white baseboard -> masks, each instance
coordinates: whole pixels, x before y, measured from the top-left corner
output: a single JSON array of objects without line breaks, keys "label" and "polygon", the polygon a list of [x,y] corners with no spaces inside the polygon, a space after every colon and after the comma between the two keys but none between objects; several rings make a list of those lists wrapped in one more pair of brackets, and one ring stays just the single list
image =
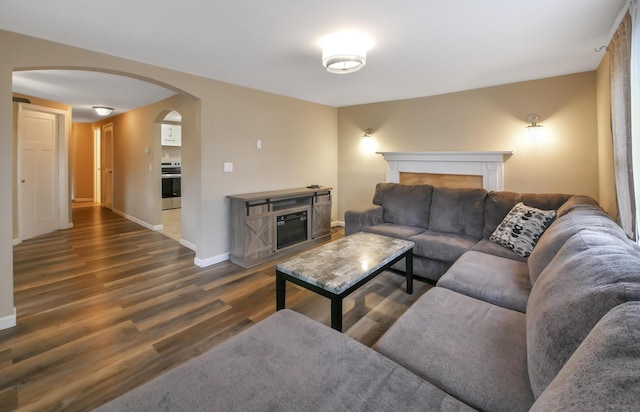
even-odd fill
[{"label": "white baseboard", "polygon": [[343,221],[335,221],[331,223],[331,227],[337,227],[335,226],[341,227],[345,227],[345,222]]},{"label": "white baseboard", "polygon": [[18,238],[14,238],[16,239],[13,239],[13,244],[14,246],[19,244],[23,241],[22,240]]},{"label": "white baseboard", "polygon": [[[155,225],[155,226],[149,223],[135,217],[129,215],[119,210],[113,209],[112,210],[113,212],[121,216],[142,226],[150,230],[152,230],[156,231],[161,229],[163,225]],[[160,227],[160,229],[157,228]]]},{"label": "white baseboard", "polygon": [[73,201],[78,203],[85,202],[94,202],[94,199],[92,198],[77,198],[73,199]]},{"label": "white baseboard", "polygon": [[16,325],[16,310],[14,306],[13,310],[13,314],[8,316],[0,317],[0,330],[9,329],[7,328],[15,327]]},{"label": "white baseboard", "polygon": [[196,251],[196,246],[195,244],[180,238],[179,243],[182,245],[194,251]]},{"label": "white baseboard", "polygon": [[220,255],[205,259],[195,258],[194,259],[194,264],[200,267],[205,267],[229,260],[229,253],[225,253]]}]

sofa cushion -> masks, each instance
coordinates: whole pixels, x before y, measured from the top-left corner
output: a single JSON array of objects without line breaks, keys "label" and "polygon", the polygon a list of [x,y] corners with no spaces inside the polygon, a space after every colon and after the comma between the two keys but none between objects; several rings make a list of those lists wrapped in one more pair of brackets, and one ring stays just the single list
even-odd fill
[{"label": "sofa cushion", "polygon": [[439,280],[437,285],[481,300],[524,313],[532,286],[529,281],[528,268],[526,263],[479,252],[469,251],[461,256],[449,269],[443,277]]},{"label": "sofa cushion", "polygon": [[458,189],[438,187],[433,190],[431,206],[429,212],[429,222],[428,229],[437,232],[451,233],[470,236],[480,239],[482,236],[483,224],[484,202],[487,192],[483,189]]},{"label": "sofa cushion", "polygon": [[640,248],[632,243],[606,233],[597,232],[585,229],[570,237],[557,254],[543,271],[533,286],[527,308],[527,331],[528,365],[533,393],[538,397],[547,387],[596,323],[612,308],[628,301],[640,300]]},{"label": "sofa cushion", "polygon": [[289,310],[282,310],[207,352],[103,406],[97,411],[158,411],[162,410],[203,411],[351,411],[383,411],[396,410],[400,404],[407,410],[464,411],[472,409],[371,349],[336,331]]},{"label": "sofa cushion", "polygon": [[565,214],[552,223],[542,236],[534,249],[528,259],[530,281],[533,285],[541,273],[567,240],[576,233],[584,229],[590,229],[615,235],[622,239],[626,238],[624,232],[607,214],[597,207],[584,205],[579,208],[573,208],[571,213]]},{"label": "sofa cushion", "polygon": [[528,257],[542,234],[553,220],[556,214],[554,210],[541,210],[520,202],[513,207],[491,235],[490,240],[512,250],[521,257]]},{"label": "sofa cushion", "polygon": [[638,410],[640,403],[640,303],[630,302],[616,307],[606,314],[594,327],[557,375],[533,405],[531,411],[572,410],[578,411],[597,410],[626,411]]},{"label": "sofa cushion", "polygon": [[377,183],[373,203],[383,207],[383,222],[389,223],[427,228],[433,186],[429,185],[408,185],[393,183]]},{"label": "sofa cushion", "polygon": [[414,251],[414,255],[451,263],[455,261],[464,253],[469,250],[477,242],[477,238],[468,236],[436,232],[429,230],[411,237],[410,240],[415,242]]},{"label": "sofa cushion", "polygon": [[506,215],[514,205],[520,202],[544,210],[555,210],[562,206],[572,196],[567,194],[558,194],[544,193],[540,194],[532,193],[519,193],[504,191],[492,191],[488,193],[485,203],[483,238],[488,239]]},{"label": "sofa cushion", "polygon": [[527,262],[527,258],[518,255],[511,250],[506,248],[501,245],[491,241],[487,239],[482,239],[474,245],[471,250],[489,254],[514,260],[522,262]]},{"label": "sofa cushion", "polygon": [[534,401],[527,374],[526,359],[525,314],[510,310],[439,287],[435,287],[427,292],[414,303],[379,340],[373,348],[457,398],[475,408],[491,411],[512,411],[527,410]]},{"label": "sofa cushion", "polygon": [[383,223],[378,225],[367,226],[363,228],[363,232],[367,232],[397,238],[404,239],[408,239],[413,236],[420,233],[424,232],[424,229],[419,227],[399,225],[395,224],[387,223]]}]

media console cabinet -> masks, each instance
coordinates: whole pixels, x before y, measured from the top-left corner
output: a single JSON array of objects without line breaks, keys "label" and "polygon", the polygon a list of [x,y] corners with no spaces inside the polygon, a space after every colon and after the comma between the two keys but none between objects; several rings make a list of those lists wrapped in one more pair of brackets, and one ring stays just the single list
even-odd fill
[{"label": "media console cabinet", "polygon": [[331,187],[298,188],[227,196],[230,200],[231,229],[230,262],[248,268],[302,249],[329,238],[331,229]]}]

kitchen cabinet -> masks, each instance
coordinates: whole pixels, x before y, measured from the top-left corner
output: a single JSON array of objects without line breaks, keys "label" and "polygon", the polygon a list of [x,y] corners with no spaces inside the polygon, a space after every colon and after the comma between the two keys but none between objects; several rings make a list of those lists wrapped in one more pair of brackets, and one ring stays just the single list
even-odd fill
[{"label": "kitchen cabinet", "polygon": [[181,125],[170,124],[166,124],[162,123],[161,126],[161,144],[164,146],[181,146]]}]

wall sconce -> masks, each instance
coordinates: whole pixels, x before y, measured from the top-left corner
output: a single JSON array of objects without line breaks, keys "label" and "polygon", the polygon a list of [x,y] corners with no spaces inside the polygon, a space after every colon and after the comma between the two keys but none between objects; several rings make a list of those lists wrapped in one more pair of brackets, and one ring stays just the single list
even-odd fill
[{"label": "wall sconce", "polygon": [[104,117],[109,115],[114,109],[110,107],[102,106],[93,106],[94,111],[100,116]]},{"label": "wall sconce", "polygon": [[322,40],[323,46],[322,59],[322,63],[328,72],[336,74],[343,74],[355,72],[363,68],[366,63],[366,54],[371,42],[365,35],[355,32],[340,32],[325,36]]},{"label": "wall sconce", "polygon": [[364,133],[361,139],[361,145],[362,149],[368,152],[372,152],[375,150],[376,144],[375,140],[371,137],[372,132],[373,134],[373,130],[372,128],[368,128],[364,130]]},{"label": "wall sconce", "polygon": [[528,117],[528,121],[530,124],[526,127],[527,133],[530,139],[535,141],[539,139],[542,135],[542,128],[543,126],[537,123],[540,119],[540,116],[537,114],[530,114]]}]

